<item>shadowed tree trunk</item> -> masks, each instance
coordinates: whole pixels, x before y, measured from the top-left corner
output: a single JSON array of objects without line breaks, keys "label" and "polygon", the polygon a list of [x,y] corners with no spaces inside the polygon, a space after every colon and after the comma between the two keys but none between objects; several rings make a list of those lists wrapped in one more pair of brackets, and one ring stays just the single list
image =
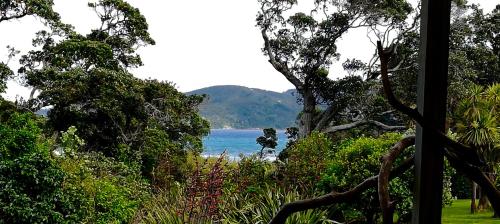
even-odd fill
[{"label": "shadowed tree trunk", "polygon": [[307,89],[303,91],[303,109],[302,114],[300,118],[299,133],[299,138],[303,138],[309,135],[312,131],[314,129],[313,124],[314,113],[316,108],[316,99],[312,91]]},{"label": "shadowed tree trunk", "polygon": [[472,214],[475,214],[473,213],[477,212],[476,202],[477,194],[476,196],[477,189],[477,185],[476,183],[472,181],[472,189],[471,200],[471,204],[470,209]]},{"label": "shadowed tree trunk", "polygon": [[[491,206],[488,198],[486,192],[482,189],[484,188],[479,187],[479,191],[480,193],[479,198],[479,202],[477,208],[479,210],[485,210],[490,208]],[[492,183],[494,183],[495,179],[495,178],[491,172],[486,172],[486,176],[489,178]]]}]

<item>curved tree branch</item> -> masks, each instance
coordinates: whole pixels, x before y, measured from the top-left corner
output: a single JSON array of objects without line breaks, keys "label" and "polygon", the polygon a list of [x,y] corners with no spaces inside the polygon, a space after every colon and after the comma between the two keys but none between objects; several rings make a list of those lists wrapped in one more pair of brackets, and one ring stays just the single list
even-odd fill
[{"label": "curved tree branch", "polygon": [[266,32],[267,32],[267,28],[263,28],[261,31],[261,34],[263,38],[264,42],[264,49],[267,54],[269,58],[269,61],[274,68],[285,76],[285,78],[291,82],[297,89],[297,90],[301,90],[303,88],[303,84],[298,78],[294,76],[287,66],[288,65],[285,65],[281,62],[277,60],[272,49],[269,38]]},{"label": "curved tree branch", "polygon": [[27,13],[26,11],[22,13],[17,15],[5,16],[0,17],[0,22],[6,21],[14,19],[19,19],[24,17],[28,15],[28,11]]},{"label": "curved tree branch", "polygon": [[389,153],[388,153],[381,158],[382,162],[380,170],[378,177],[378,193],[380,206],[382,210],[383,220],[383,224],[393,224],[394,203],[390,201],[389,188],[389,176],[391,172],[392,166],[397,157],[403,152],[403,150],[415,144],[415,136],[408,136],[403,139],[392,147]]},{"label": "curved tree branch", "polygon": [[398,110],[418,122],[422,127],[427,129],[437,136],[446,148],[445,153],[446,156],[451,165],[456,169],[462,172],[470,179],[477,183],[484,189],[492,204],[496,216],[500,215],[500,192],[483,172],[477,167],[485,164],[484,161],[482,161],[474,149],[455,141],[451,139],[441,132],[428,122],[426,122],[422,115],[417,111],[410,108],[401,103],[392,93],[391,86],[387,73],[387,65],[394,48],[383,49],[381,42],[377,42],[378,51],[380,56],[381,64],[381,73],[384,90],[390,104]]},{"label": "curved tree branch", "polygon": [[484,165],[484,163],[475,151],[475,150],[470,147],[455,141],[451,139],[443,133],[438,130],[433,124],[425,120],[421,114],[419,113],[417,109],[413,109],[405,105],[398,100],[393,93],[390,81],[388,77],[388,63],[391,56],[395,50],[394,46],[389,47],[388,49],[384,49],[380,41],[378,41],[377,46],[379,54],[381,66],[381,74],[384,92],[390,105],[394,107],[397,110],[408,116],[417,122],[421,127],[429,130],[433,134],[437,136],[439,140],[444,145],[454,154],[458,155],[469,163],[473,165],[479,166]]},{"label": "curved tree branch", "polygon": [[336,126],[329,127],[327,128],[322,130],[322,132],[327,133],[332,133],[336,132],[350,129],[358,127],[364,125],[372,125],[376,126],[381,129],[388,131],[405,130],[408,128],[405,126],[390,126],[377,121],[371,120],[361,120],[347,124],[344,124]]},{"label": "curved tree branch", "polygon": [[[318,208],[324,206],[331,205],[335,203],[347,202],[357,197],[362,193],[368,189],[376,186],[378,181],[378,175],[376,175],[366,179],[355,187],[347,191],[341,193],[335,192],[331,192],[327,194],[315,198],[296,201],[288,203],[282,206],[278,212],[268,224],[284,224],[287,218],[292,214],[296,212],[312,209]],[[414,158],[410,157],[403,162],[400,166],[392,170],[389,177],[391,179],[401,175],[412,167]]]}]

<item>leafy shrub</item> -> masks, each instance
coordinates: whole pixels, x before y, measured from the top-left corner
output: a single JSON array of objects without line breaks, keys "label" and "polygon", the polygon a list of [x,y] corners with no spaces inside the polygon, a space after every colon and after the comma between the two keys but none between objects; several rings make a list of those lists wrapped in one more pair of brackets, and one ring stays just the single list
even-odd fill
[{"label": "leafy shrub", "polygon": [[[350,189],[372,176],[377,175],[380,169],[380,158],[387,153],[394,144],[402,139],[403,135],[398,133],[385,133],[377,138],[369,137],[362,137],[355,139],[348,139],[338,145],[334,155],[321,177],[321,182],[317,185],[325,192],[335,191],[342,192]],[[413,196],[412,192],[414,183],[413,171],[411,170],[400,176],[391,180],[389,188],[391,199],[396,201],[396,211],[399,221],[406,222],[411,218],[411,213]],[[342,218],[346,220],[357,218],[362,215],[367,222],[377,220],[379,215],[379,204],[376,189],[373,188],[368,190],[357,200],[337,206],[337,209],[341,209],[349,211],[341,214]],[[443,204],[451,204],[452,200],[451,189],[451,177],[456,173],[447,162],[445,164],[443,200]],[[398,166],[405,158],[409,158],[415,151],[411,149],[406,149],[394,163],[394,167]]]},{"label": "leafy shrub", "polygon": [[145,131],[144,143],[142,147],[141,154],[142,172],[144,176],[151,180],[154,187],[168,189],[172,183],[186,180],[188,168],[186,167],[188,152],[183,149],[181,145],[175,143],[171,140],[166,132],[158,128],[150,128]]},{"label": "leafy shrub", "polygon": [[327,138],[325,134],[314,132],[308,137],[300,140],[291,146],[287,151],[288,157],[285,161],[279,172],[283,182],[283,186],[290,186],[297,187],[302,192],[308,192],[312,194],[314,191],[314,187],[320,179],[320,174],[326,169],[328,160],[333,154],[333,143]]},{"label": "leafy shrub", "polygon": [[[326,192],[334,191],[341,192],[348,190],[360,183],[367,178],[377,174],[380,169],[380,158],[397,142],[402,138],[402,135],[397,133],[386,133],[377,138],[365,137],[347,140],[340,144],[335,154],[321,178],[320,187]],[[397,212],[401,218],[406,218],[411,211],[412,189],[412,182],[413,178],[409,174],[402,177],[393,179],[390,183],[390,192],[392,199],[397,201]],[[375,189],[370,189],[364,193],[358,200],[353,201],[347,205],[343,205],[354,212],[345,215],[344,219],[351,219],[351,216],[364,216],[367,222],[376,220],[379,210],[378,197]],[[394,166],[396,166],[401,163],[402,159],[397,159]],[[409,156],[411,150],[407,150],[403,155]]]},{"label": "leafy shrub", "polygon": [[260,159],[259,155],[254,155],[250,156],[242,156],[234,168],[228,173],[228,177],[226,183],[226,188],[227,188],[234,192],[255,193],[257,192],[268,183],[274,182],[275,169],[272,163],[268,161]]},{"label": "leafy shrub", "polygon": [[141,176],[139,165],[133,166],[128,165],[122,162],[118,162],[114,159],[105,156],[101,153],[93,152],[76,152],[70,157],[61,157],[59,160],[60,165],[67,175],[64,181],[63,188],[64,194],[69,196],[79,204],[73,203],[75,206],[74,219],[86,223],[120,223],[129,222],[135,214],[143,200],[147,198],[149,194],[148,186]]},{"label": "leafy shrub", "polygon": [[42,138],[41,130],[38,126],[40,122],[34,115],[27,113],[23,114],[13,113],[7,121],[0,124],[0,223],[56,223],[63,222],[68,215],[68,211],[65,197],[62,190],[63,182],[65,175],[63,171],[58,167],[56,162],[51,157],[50,148],[48,142]]}]

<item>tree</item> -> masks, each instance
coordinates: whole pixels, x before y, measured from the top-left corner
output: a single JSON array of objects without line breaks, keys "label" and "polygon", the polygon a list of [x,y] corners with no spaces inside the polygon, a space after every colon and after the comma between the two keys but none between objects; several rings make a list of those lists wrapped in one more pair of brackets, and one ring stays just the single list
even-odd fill
[{"label": "tree", "polygon": [[57,13],[53,11],[53,0],[5,0],[0,3],[0,22],[10,20],[24,18],[22,17],[33,15],[41,18],[50,23],[59,22],[60,17]]},{"label": "tree", "polygon": [[134,77],[127,69],[143,65],[140,56],[136,51],[139,47],[156,44],[148,31],[148,25],[145,18],[138,9],[122,0],[101,0],[88,5],[96,14],[101,22],[100,26],[85,35],[79,34],[68,25],[58,24],[50,29],[38,32],[33,42],[38,48],[21,57],[19,73],[24,79],[24,85],[34,88],[25,106],[35,111],[42,107],[52,107],[48,113],[48,125],[56,133],[67,130],[71,126],[78,128],[78,135],[86,141],[85,150],[102,152],[123,162],[140,163],[145,175],[152,178],[154,169],[161,159],[185,158],[186,150],[201,151],[201,138],[208,133],[208,122],[199,116],[197,107],[203,100],[202,96],[187,96],[177,91],[171,83],[154,80],[142,80]]},{"label": "tree", "polygon": [[[495,9],[492,13],[486,14],[476,5],[467,5],[460,1],[453,1],[452,16],[450,28],[450,43],[448,75],[450,84],[448,90],[448,112],[451,116],[461,100],[466,97],[464,94],[474,84],[485,86],[490,85],[498,81],[500,55],[498,49],[500,45],[498,38],[498,27],[497,22],[493,22],[499,17],[499,10]],[[401,37],[393,58],[389,63],[390,81],[394,83],[393,88],[395,95],[408,105],[412,105],[416,100],[416,91],[418,71],[418,51],[420,35],[417,28],[409,32],[405,32]],[[366,72],[373,77],[379,77],[380,73],[374,70]],[[415,26],[419,26],[418,22]]]},{"label": "tree", "polygon": [[[453,168],[460,172],[463,172],[467,177],[476,182],[483,188],[490,199],[496,216],[500,210],[500,192],[483,172],[478,167],[482,162],[473,149],[451,139],[445,134],[441,132],[431,123],[427,122],[418,111],[403,104],[393,93],[388,74],[388,63],[394,52],[394,46],[384,50],[381,42],[377,42],[378,50],[380,58],[383,89],[389,103],[397,110],[413,119],[423,127],[430,131],[436,138],[440,142],[446,147],[443,152]],[[392,223],[394,203],[391,202],[388,191],[388,181],[402,174],[413,166],[413,157],[408,158],[398,167],[392,169],[392,164],[399,155],[407,148],[413,144],[410,138],[405,138],[394,145],[391,149],[382,159],[382,163],[379,174],[366,179],[359,184],[347,191],[339,193],[334,191],[318,197],[291,202],[282,206],[270,223],[285,223],[287,217],[296,212],[312,209],[343,202],[347,202],[352,200],[368,189],[378,185],[380,203],[384,214],[384,222],[388,223]]]},{"label": "tree", "polygon": [[[316,108],[317,104],[323,100],[331,101],[337,99],[323,96],[319,93],[328,93],[337,82],[327,78],[329,65],[338,58],[336,42],[349,30],[359,27],[366,27],[378,24],[382,24],[392,27],[404,26],[404,21],[412,10],[411,5],[404,0],[390,1],[369,1],[359,0],[347,1],[325,0],[315,1],[315,8],[308,14],[300,12],[293,14],[293,10],[298,2],[294,0],[260,0],[261,8],[257,18],[257,24],[261,29],[261,33],[264,40],[263,52],[269,59],[270,64],[285,77],[289,82],[293,84],[300,95],[303,106],[299,127],[301,137],[308,135],[314,130],[320,131],[329,126],[334,117],[347,110],[331,102],[324,111],[317,113]],[[360,85],[362,81],[354,77],[348,77],[345,82],[339,81],[339,88],[335,92],[342,96],[350,96],[350,92],[344,94],[344,91],[355,91],[359,88],[341,88],[345,85]],[[325,86],[330,86],[329,91],[323,91]]]},{"label": "tree", "polygon": [[[54,25],[60,23],[60,18],[58,14],[52,8],[53,4],[53,0],[6,0],[1,2],[0,3],[0,23],[6,21],[20,19],[26,16],[35,16],[41,19],[45,23],[50,25]],[[10,61],[15,56],[21,52],[10,46],[7,46],[8,50],[8,58],[7,62],[0,62],[0,94],[6,90],[6,81],[14,76],[14,73],[8,65]]]},{"label": "tree", "polygon": [[[489,176],[490,180],[494,183],[496,178],[494,174],[494,168],[500,160],[500,149],[498,143],[500,142],[499,125],[500,84],[495,84],[485,89],[481,86],[477,85],[473,85],[468,95],[459,105],[456,111],[457,128],[458,140],[463,143],[469,145],[474,148],[486,163],[482,171]],[[486,209],[488,206],[488,200],[484,192],[481,193],[478,209]],[[471,212],[476,212],[476,207],[475,200],[476,184],[473,182],[471,208]]]},{"label": "tree", "polygon": [[257,144],[261,145],[262,147],[259,155],[261,160],[262,159],[263,159],[265,154],[264,150],[265,148],[269,148],[268,153],[274,151],[274,150],[278,143],[277,144],[277,139],[276,130],[273,128],[267,128],[263,129],[264,136],[259,136],[256,140]]}]

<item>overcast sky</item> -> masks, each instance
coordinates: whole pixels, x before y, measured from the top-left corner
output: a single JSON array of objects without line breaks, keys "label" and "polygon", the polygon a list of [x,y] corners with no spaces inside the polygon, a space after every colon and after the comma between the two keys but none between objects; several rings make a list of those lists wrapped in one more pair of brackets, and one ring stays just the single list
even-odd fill
[{"label": "overcast sky", "polygon": [[[173,81],[179,90],[184,92],[215,85],[239,85],[276,91],[280,92],[294,87],[285,78],[273,69],[261,52],[263,43],[259,30],[255,25],[255,18],[258,8],[257,0],[128,0],[132,5],[139,8],[149,23],[151,36],[156,40],[156,45],[139,49],[145,66],[132,71],[137,77]],[[32,48],[31,41],[35,32],[45,28],[33,16],[16,21],[9,21],[0,23],[0,61],[6,61],[7,49],[3,46],[10,45],[24,52]],[[60,13],[63,21],[74,25],[79,32],[87,33],[100,22],[87,5],[88,0],[55,0],[55,10]],[[338,44],[342,59],[331,68],[331,76],[336,77],[344,74],[336,72],[341,68],[340,64],[347,58],[355,57],[368,60],[375,47],[365,37],[366,30],[356,30],[348,33]],[[29,92],[10,82],[7,97],[12,99],[17,95],[26,96]],[[491,11],[495,7],[496,0],[477,0],[468,2],[479,3],[487,11]],[[17,58],[8,65],[16,67]]]}]

